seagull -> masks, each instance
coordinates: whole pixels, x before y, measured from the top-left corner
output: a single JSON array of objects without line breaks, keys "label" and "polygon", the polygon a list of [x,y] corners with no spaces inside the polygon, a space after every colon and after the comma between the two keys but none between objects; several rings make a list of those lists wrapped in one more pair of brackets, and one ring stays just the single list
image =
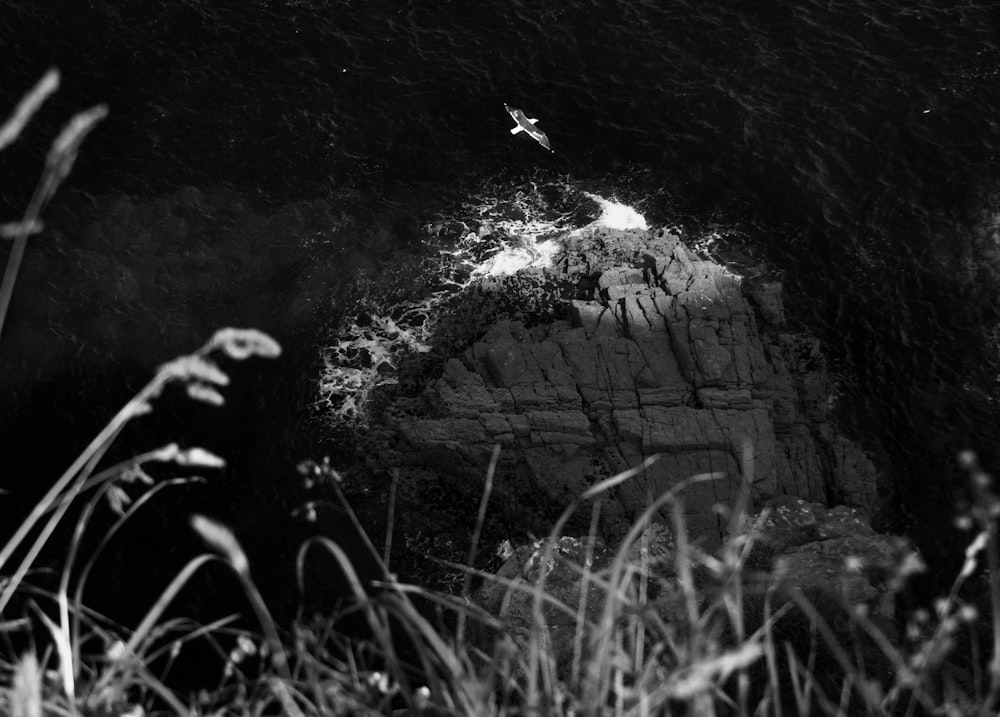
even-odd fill
[{"label": "seagull", "polygon": [[518,125],[510,130],[511,134],[517,134],[524,131],[542,146],[551,152],[552,150],[550,143],[545,133],[534,125],[539,121],[536,119],[529,119],[522,110],[513,108],[505,103],[504,107]]}]

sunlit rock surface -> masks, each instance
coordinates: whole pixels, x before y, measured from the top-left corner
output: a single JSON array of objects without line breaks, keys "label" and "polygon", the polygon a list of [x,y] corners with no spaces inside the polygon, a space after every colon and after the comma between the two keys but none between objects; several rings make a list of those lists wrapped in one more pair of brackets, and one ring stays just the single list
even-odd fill
[{"label": "sunlit rock surface", "polygon": [[[720,541],[725,523],[712,506],[733,504],[743,480],[751,481],[754,502],[792,494],[811,502],[843,504],[870,516],[876,500],[876,471],[864,454],[828,423],[832,391],[818,341],[786,332],[777,283],[744,291],[739,279],[714,262],[699,259],[674,235],[663,231],[615,230],[594,226],[565,238],[563,250],[545,276],[577,288],[569,306],[569,318],[529,328],[517,321],[500,320],[460,356],[452,357],[416,400],[400,400],[384,414],[384,425],[390,430],[379,458],[396,467],[431,470],[447,478],[481,486],[493,445],[502,445],[498,490],[510,489],[506,509],[519,519],[518,499],[563,506],[599,480],[637,465],[655,453],[662,457],[641,474],[622,484],[603,506],[602,526],[605,536],[618,537],[652,499],[697,474],[713,473],[715,479],[696,482],[681,491],[691,536],[711,547]],[[545,526],[520,524],[520,530],[543,531]]]}]

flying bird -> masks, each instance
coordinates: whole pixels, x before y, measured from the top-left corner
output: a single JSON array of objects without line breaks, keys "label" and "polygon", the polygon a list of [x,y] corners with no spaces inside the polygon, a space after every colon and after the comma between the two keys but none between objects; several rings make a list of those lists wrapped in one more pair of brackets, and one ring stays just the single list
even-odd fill
[{"label": "flying bird", "polygon": [[515,135],[523,131],[525,132],[547,150],[553,151],[549,141],[545,133],[536,126],[538,119],[529,119],[522,110],[513,108],[505,103],[504,107],[518,125],[510,130],[511,134]]}]

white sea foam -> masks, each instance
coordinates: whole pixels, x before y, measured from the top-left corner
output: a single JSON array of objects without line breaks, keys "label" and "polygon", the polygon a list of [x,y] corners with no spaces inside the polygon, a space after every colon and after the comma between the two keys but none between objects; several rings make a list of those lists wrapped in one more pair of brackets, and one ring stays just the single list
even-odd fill
[{"label": "white sea foam", "polygon": [[561,247],[560,243],[554,239],[548,239],[533,245],[519,246],[507,246],[475,268],[473,272],[473,277],[494,276],[509,276],[530,268],[550,268],[553,264],[553,259]]},{"label": "white sea foam", "polygon": [[[425,273],[428,283],[443,287],[418,300],[388,306],[367,305],[369,322],[349,321],[337,331],[337,339],[324,350],[318,404],[328,421],[339,424],[362,425],[367,421],[367,404],[375,388],[398,383],[396,372],[402,358],[412,353],[429,351],[441,304],[458,292],[490,277],[508,277],[529,269],[551,267],[562,246],[561,240],[571,232],[582,228],[579,208],[561,213],[554,210],[537,183],[526,186],[493,188],[462,204],[456,211],[424,226],[424,244],[429,260],[419,270]],[[591,212],[591,224],[620,229],[647,228],[645,219],[633,208],[588,192],[581,193],[597,204],[600,213]],[[464,225],[469,230],[456,238],[454,231],[444,232],[444,228]],[[569,196],[576,190],[564,181],[557,186]],[[438,238],[447,233],[450,239]]]},{"label": "white sea foam", "polygon": [[430,350],[429,340],[432,333],[433,303],[424,301],[401,307],[394,307],[401,317],[397,320],[385,315],[374,315],[367,325],[359,325],[355,320],[338,331],[339,339],[324,349],[322,356],[323,365],[318,388],[320,405],[327,420],[337,423],[357,424],[366,421],[366,405],[372,391],[379,386],[393,385],[398,382],[395,374],[400,357],[410,353],[424,353]]},{"label": "white sea foam", "polygon": [[597,203],[601,210],[601,214],[595,222],[601,226],[614,229],[636,229],[647,230],[648,226],[645,218],[630,206],[616,202],[588,192],[583,193]]}]

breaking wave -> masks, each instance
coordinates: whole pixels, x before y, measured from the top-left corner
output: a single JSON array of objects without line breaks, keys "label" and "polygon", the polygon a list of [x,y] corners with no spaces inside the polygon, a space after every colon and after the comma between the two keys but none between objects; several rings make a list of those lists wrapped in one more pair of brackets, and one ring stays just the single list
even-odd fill
[{"label": "breaking wave", "polygon": [[593,224],[614,228],[648,228],[645,218],[632,207],[573,186],[568,179],[551,182],[532,182],[519,186],[491,185],[446,213],[440,213],[423,226],[422,250],[425,260],[419,270],[425,273],[425,284],[435,288],[421,297],[392,302],[374,292],[359,301],[354,317],[343,322],[322,352],[323,367],[319,381],[317,405],[325,421],[339,425],[364,426],[368,419],[367,409],[373,392],[380,387],[398,384],[397,372],[401,361],[412,353],[428,353],[441,308],[450,298],[489,278],[510,276],[525,270],[551,267],[567,235]]}]

